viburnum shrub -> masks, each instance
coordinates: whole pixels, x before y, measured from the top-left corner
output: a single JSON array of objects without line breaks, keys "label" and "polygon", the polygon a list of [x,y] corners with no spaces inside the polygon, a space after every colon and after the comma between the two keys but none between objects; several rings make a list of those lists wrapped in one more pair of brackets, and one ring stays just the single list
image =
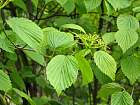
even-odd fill
[{"label": "viburnum shrub", "polygon": [[0,105],[140,105],[140,27],[139,23],[140,19],[140,0],[0,0]]}]

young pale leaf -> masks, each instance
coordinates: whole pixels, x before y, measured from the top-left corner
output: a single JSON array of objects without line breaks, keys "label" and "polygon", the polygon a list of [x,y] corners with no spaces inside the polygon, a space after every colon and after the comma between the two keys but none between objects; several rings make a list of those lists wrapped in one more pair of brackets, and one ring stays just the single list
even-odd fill
[{"label": "young pale leaf", "polygon": [[131,1],[129,0],[107,0],[113,7],[115,10],[118,10],[129,7],[131,5]]},{"label": "young pale leaf", "polygon": [[79,69],[77,60],[72,56],[58,55],[54,57],[48,64],[47,69],[46,67],[47,78],[50,82],[51,84],[56,90],[58,94],[59,96],[62,91],[63,90],[64,90],[69,87],[76,81],[78,73],[78,69]]},{"label": "young pale leaf", "polygon": [[115,80],[115,75],[117,68],[116,67],[116,63],[113,57],[107,53],[103,51],[99,51],[95,52],[94,56],[94,60],[96,64],[101,71],[108,76],[113,80]]},{"label": "young pale leaf", "polygon": [[45,28],[44,30],[43,28],[44,36],[43,40],[42,45],[46,45],[45,44],[49,46],[49,47],[53,49],[60,48],[67,48],[72,46],[74,42],[74,38],[72,34],[63,32],[61,32],[53,28]]},{"label": "young pale leaf", "polygon": [[121,60],[121,64],[122,72],[123,72],[126,77],[127,75],[127,77],[130,81],[132,85],[140,76],[140,59],[134,56],[129,56],[126,58]]},{"label": "young pale leaf", "polygon": [[123,50],[123,54],[124,53],[137,42],[138,38],[138,35],[136,31],[134,30],[118,30],[120,31],[116,32],[115,37],[118,44],[121,48]]},{"label": "young pale leaf", "polygon": [[127,92],[125,91],[121,92],[117,92],[112,95],[111,100],[111,105],[133,105],[134,102],[131,95]]},{"label": "young pale leaf", "polygon": [[84,0],[88,13],[89,12],[98,7],[99,5],[100,7],[101,1],[102,0]]},{"label": "young pale leaf", "polygon": [[11,81],[8,75],[1,70],[0,71],[0,90],[5,91],[3,92],[8,92],[11,88],[12,90],[12,86]]},{"label": "young pale leaf", "polygon": [[39,46],[39,44],[42,40],[43,36],[43,33],[40,27],[38,26],[33,22],[32,21],[25,18],[11,18],[8,20],[7,21],[8,24],[12,29],[20,38],[21,39],[32,48],[37,50]]},{"label": "young pale leaf", "polygon": [[115,83],[109,83],[104,85],[103,85],[99,91],[98,93],[98,97],[100,97],[104,100],[108,100],[106,99],[111,95],[116,92],[119,92],[123,90],[123,86],[122,88],[119,84]]},{"label": "young pale leaf", "polygon": [[102,37],[105,43],[108,44],[113,43],[111,42],[115,41],[115,32],[111,32],[109,33],[105,33]]},{"label": "young pale leaf", "polygon": [[61,29],[73,29],[78,30],[84,33],[86,33],[84,29],[80,26],[75,24],[65,24],[61,26]]},{"label": "young pale leaf", "polygon": [[39,64],[43,66],[45,65],[45,60],[43,56],[43,55],[40,54],[40,53],[33,51],[28,51],[30,50],[26,51],[28,50],[24,50],[24,53],[33,60],[37,62]]},{"label": "young pale leaf", "polygon": [[21,91],[15,88],[12,89],[20,96],[24,98],[32,105],[37,105],[35,103],[28,95]]},{"label": "young pale leaf", "polygon": [[119,30],[121,30],[126,29],[124,30],[129,29],[127,30],[131,29],[136,30],[139,28],[139,21],[134,17],[130,15],[120,15],[117,19],[117,25]]},{"label": "young pale leaf", "polygon": [[89,83],[93,81],[93,76],[94,78],[93,74],[90,64],[84,57],[80,56],[77,55],[76,58],[78,62],[80,70],[82,74],[83,81],[83,85],[87,85]]}]

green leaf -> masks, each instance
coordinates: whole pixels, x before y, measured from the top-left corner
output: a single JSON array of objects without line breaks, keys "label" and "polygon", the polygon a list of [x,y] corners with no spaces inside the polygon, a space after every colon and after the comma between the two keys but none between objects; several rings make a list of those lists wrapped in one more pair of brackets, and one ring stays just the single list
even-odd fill
[{"label": "green leaf", "polygon": [[74,0],[56,0],[65,10],[67,13],[68,14],[69,14],[73,11],[75,7]]},{"label": "green leaf", "polygon": [[0,71],[0,90],[5,91],[3,92],[8,92],[11,88],[12,90],[12,86],[11,81],[8,75],[1,70]]},{"label": "green leaf", "polygon": [[77,53],[74,55],[84,57],[92,52],[91,51],[90,49],[84,49],[82,50],[81,50]]},{"label": "green leaf", "polygon": [[123,72],[125,76],[128,76],[126,77],[130,80],[131,84],[135,84],[134,83],[140,76],[140,59],[134,56],[128,56],[128,57],[121,60],[121,64],[122,72]]},{"label": "green leaf", "polygon": [[35,101],[36,105],[49,105],[48,102],[48,97],[46,96],[42,96],[40,97],[34,97],[33,100]]},{"label": "green leaf", "polygon": [[46,45],[45,44],[49,46],[49,47],[53,49],[60,48],[68,48],[72,46],[74,42],[74,38],[72,34],[63,32],[61,32],[53,28],[45,28],[44,30],[43,28],[44,36],[42,45]]},{"label": "green leaf", "polygon": [[68,0],[55,0],[63,6]]},{"label": "green leaf", "polygon": [[138,6],[132,9],[134,13],[135,12],[137,12],[135,13],[140,12],[140,6]]},{"label": "green leaf", "polygon": [[117,68],[116,67],[116,63],[113,57],[107,53],[103,51],[98,51],[94,53],[94,60],[96,64],[101,71],[108,76],[113,80],[115,80],[115,75]]},{"label": "green leaf", "polygon": [[75,0],[76,7],[76,11],[77,10],[79,14],[83,14],[87,13],[86,4],[85,6],[84,0]]},{"label": "green leaf", "polygon": [[129,0],[107,0],[113,7],[115,10],[118,10],[129,7],[131,5],[131,1]]},{"label": "green leaf", "polygon": [[28,11],[27,10],[26,6],[23,0],[14,0],[11,2],[15,3],[13,4],[24,10],[24,11]]},{"label": "green leaf", "polygon": [[[14,47],[7,38],[4,32],[3,32],[1,33],[0,34],[0,48],[8,52],[13,53],[14,53]],[[8,35],[8,37],[9,37],[9,36]]]},{"label": "green leaf", "polygon": [[109,83],[104,85],[101,87],[101,88],[98,93],[98,97],[100,97],[104,100],[107,100],[109,96],[111,96],[113,93],[122,91],[123,89],[123,87],[116,83]]},{"label": "green leaf", "polygon": [[87,34],[88,33],[94,34],[92,33],[97,32],[98,28],[98,24],[97,26],[98,23],[97,22],[99,18],[100,17],[94,14],[94,15],[87,14],[83,14],[80,18],[79,20],[78,18],[78,24],[83,27]]},{"label": "green leaf", "polygon": [[44,55],[42,55],[39,53],[34,51],[24,50],[24,53],[33,60],[37,62],[39,64],[43,66],[45,65],[45,60],[43,56]]},{"label": "green leaf", "polygon": [[102,72],[101,71],[96,65],[96,64],[93,63],[93,67],[92,67],[95,75],[98,80],[101,84],[106,84],[112,82],[111,78],[110,78]]},{"label": "green leaf", "polygon": [[59,96],[62,91],[63,90],[64,90],[69,87],[76,81],[78,73],[78,69],[79,69],[77,60],[72,56],[58,55],[54,57],[48,64],[47,69],[46,67],[47,78],[50,82],[51,84],[56,90],[58,94]]},{"label": "green leaf", "polygon": [[138,35],[136,31],[132,30],[118,30],[120,31],[116,32],[115,37],[118,44],[121,48],[123,50],[123,54],[124,53],[138,41]]},{"label": "green leaf", "polygon": [[24,82],[22,78],[17,71],[18,70],[13,70],[11,74],[10,73],[10,77],[12,81],[13,86],[15,86],[20,89],[22,90],[26,90],[26,88]]},{"label": "green leaf", "polygon": [[60,27],[65,24],[68,24],[76,22],[74,21],[75,20],[70,18],[72,17],[65,17],[62,16],[58,17],[54,19],[54,23],[56,27]]},{"label": "green leaf", "polygon": [[136,16],[137,20],[140,21],[140,13],[137,13]]},{"label": "green leaf", "polygon": [[111,32],[109,33],[105,33],[102,37],[105,43],[108,44],[113,43],[111,42],[115,41],[115,32]]},{"label": "green leaf", "polygon": [[7,21],[8,24],[12,29],[22,40],[32,48],[37,50],[39,46],[39,44],[42,40],[43,36],[43,33],[40,27],[39,27],[33,22],[32,21],[25,18],[11,18],[8,20]]},{"label": "green leaf", "polygon": [[112,15],[114,11],[114,10],[111,4],[107,1],[105,1],[106,9],[107,9],[107,13],[108,15]]},{"label": "green leaf", "polygon": [[28,95],[21,91],[15,88],[12,89],[20,96],[24,98],[32,105],[37,105],[35,103]]},{"label": "green leaf", "polygon": [[48,80],[47,82],[45,76],[41,76],[43,75],[36,77],[36,82],[38,86],[44,89],[46,86],[47,88],[48,82],[47,84]]},{"label": "green leaf", "polygon": [[111,105],[133,105],[134,102],[131,95],[127,92],[125,91],[121,92],[117,92],[112,95],[111,100]]},{"label": "green leaf", "polygon": [[89,12],[93,10],[99,6],[100,6],[101,2],[101,0],[84,0],[88,13]]},{"label": "green leaf", "polygon": [[87,85],[89,83],[93,81],[93,76],[94,78],[93,74],[90,64],[85,58],[77,54],[76,57],[76,58],[78,62],[81,73],[82,73],[83,85]]},{"label": "green leaf", "polygon": [[74,0],[67,0],[67,1],[63,6],[65,10],[67,13],[68,14],[70,14],[73,10],[74,12],[75,6]]},{"label": "green leaf", "polygon": [[37,8],[39,0],[32,0],[32,2],[36,8]]},{"label": "green leaf", "polygon": [[81,32],[86,33],[84,29],[80,26],[75,24],[65,24],[61,26],[61,29],[72,29],[79,30]]},{"label": "green leaf", "polygon": [[139,28],[139,21],[134,17],[130,15],[120,15],[117,19],[117,25],[119,30],[121,30],[126,29],[124,30],[129,29],[127,30],[131,29],[136,30]]},{"label": "green leaf", "polygon": [[54,0],[44,0],[46,4]]}]

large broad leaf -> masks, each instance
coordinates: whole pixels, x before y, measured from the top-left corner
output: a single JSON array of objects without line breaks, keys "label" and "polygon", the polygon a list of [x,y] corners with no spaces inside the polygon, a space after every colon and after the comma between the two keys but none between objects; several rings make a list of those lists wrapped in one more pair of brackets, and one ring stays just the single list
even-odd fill
[{"label": "large broad leaf", "polygon": [[12,89],[20,96],[26,99],[30,104],[31,105],[37,105],[35,103],[28,95],[21,91],[15,88]]},{"label": "large broad leaf", "polygon": [[37,62],[39,64],[43,66],[45,65],[45,61],[44,56],[39,53],[34,51],[24,50],[24,53],[33,60]]},{"label": "large broad leaf", "polygon": [[107,53],[103,51],[99,51],[95,52],[94,56],[94,60],[96,64],[101,71],[108,76],[113,80],[115,79],[115,75],[117,68],[116,67],[116,63],[113,57]]},{"label": "large broad leaf", "polygon": [[111,98],[111,105],[133,105],[133,101],[134,102],[131,95],[127,92],[125,91],[121,92],[118,92],[113,94]]},{"label": "large broad leaf", "polygon": [[122,48],[123,52],[124,53],[137,42],[138,38],[138,35],[136,31],[132,30],[119,30],[115,35],[116,40],[119,46]]},{"label": "large broad leaf", "polygon": [[80,31],[84,33],[86,33],[84,29],[80,26],[75,24],[65,24],[61,26],[61,28],[66,29],[75,29]]},{"label": "large broad leaf", "polygon": [[134,17],[130,15],[120,15],[117,19],[117,23],[118,29],[122,30],[123,29],[130,29],[137,30],[139,27],[139,21]]},{"label": "large broad leaf", "polygon": [[59,95],[62,91],[63,90],[64,90],[69,87],[76,81],[78,73],[78,63],[76,59],[72,56],[70,56],[58,55],[54,57],[48,64],[47,69],[46,67],[47,78],[50,82],[52,86],[56,89],[56,90]]},{"label": "large broad leaf", "polygon": [[8,75],[1,70],[0,71],[0,90],[4,91],[5,92],[6,92],[12,88],[11,80],[10,79]]},{"label": "large broad leaf", "polygon": [[25,18],[11,18],[8,20],[7,21],[8,24],[16,34],[27,44],[32,48],[37,49],[38,49],[39,45],[39,44],[42,40],[43,36],[43,33],[40,27],[39,27],[33,22]]},{"label": "large broad leaf", "polygon": [[44,36],[42,45],[46,45],[45,44],[49,46],[49,47],[53,49],[60,48],[66,48],[71,47],[74,42],[74,38],[72,34],[63,32],[61,32],[53,28],[45,28],[44,30],[43,28]]},{"label": "large broad leaf", "polygon": [[98,97],[100,97],[104,100],[108,100],[106,99],[111,95],[116,92],[119,92],[123,90],[123,86],[122,88],[119,84],[115,83],[109,83],[104,85],[103,85],[99,91],[98,93]]},{"label": "large broad leaf", "polygon": [[85,4],[88,12],[89,12],[98,7],[99,5],[100,7],[101,1],[102,0],[85,0]]},{"label": "large broad leaf", "polygon": [[129,0],[107,0],[113,7],[115,10],[119,10],[130,6],[131,5],[131,1]]},{"label": "large broad leaf", "polygon": [[111,42],[115,41],[115,32],[111,32],[109,33],[105,33],[102,37],[105,43],[108,44],[113,43]]},{"label": "large broad leaf", "polygon": [[132,84],[140,77],[140,59],[134,56],[129,56],[126,58],[121,60],[121,64],[122,72],[123,72],[126,77],[127,75],[127,77],[130,81]]},{"label": "large broad leaf", "polygon": [[93,73],[89,62],[83,57],[77,54],[76,57],[76,58],[78,62],[81,73],[82,73],[83,85],[87,85],[89,83],[93,81]]}]

